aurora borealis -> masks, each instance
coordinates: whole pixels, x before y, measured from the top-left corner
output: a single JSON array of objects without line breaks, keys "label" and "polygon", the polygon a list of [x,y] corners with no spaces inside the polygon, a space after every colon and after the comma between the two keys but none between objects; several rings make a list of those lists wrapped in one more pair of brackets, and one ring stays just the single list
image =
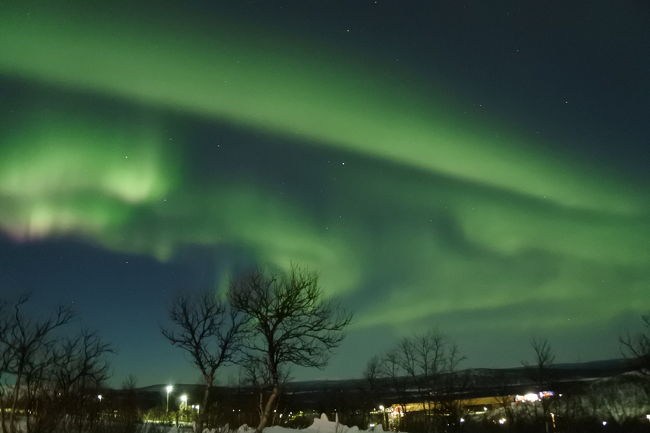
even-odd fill
[{"label": "aurora borealis", "polygon": [[344,345],[324,372],[295,373],[297,377],[358,377],[367,359],[410,331],[437,325],[456,339],[471,366],[514,366],[527,356],[530,335],[548,335],[562,362],[618,357],[617,337],[647,309],[650,280],[650,157],[648,149],[648,58],[639,54],[649,42],[643,23],[648,7],[599,2],[586,8],[558,5],[542,9],[513,2],[494,9],[477,2],[451,4],[380,2],[248,2],[234,5],[193,2],[186,4],[16,3],[0,5],[0,140],[0,289],[12,294],[31,289],[45,307],[59,300],[77,304],[86,321],[116,343],[115,377],[136,373],[144,383],[195,379],[188,365],[167,347],[157,331],[170,295],[180,290],[220,289],[235,271],[257,264],[286,268],[294,261],[319,271],[324,289],[355,310],[355,323]]}]

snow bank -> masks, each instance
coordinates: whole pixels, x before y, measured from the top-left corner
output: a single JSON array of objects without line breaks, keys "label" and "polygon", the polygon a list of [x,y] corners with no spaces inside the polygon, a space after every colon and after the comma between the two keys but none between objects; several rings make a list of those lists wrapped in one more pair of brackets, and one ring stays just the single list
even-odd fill
[{"label": "snow bank", "polygon": [[[314,418],[313,424],[304,429],[299,430],[278,426],[272,426],[264,429],[264,433],[295,433],[300,431],[306,433],[354,433],[383,432],[382,426],[380,424],[371,430],[361,430],[356,426],[349,427],[338,422],[338,415],[335,421],[330,421],[325,414],[321,414],[320,418]],[[246,432],[238,432],[239,433],[248,433]]]},{"label": "snow bank", "polygon": [[[264,429],[264,433],[296,433],[300,432],[309,433],[379,433],[384,432],[380,423],[370,430],[361,430],[356,426],[349,427],[338,422],[338,416],[335,421],[330,421],[325,414],[321,414],[320,418],[315,418],[312,424],[308,427],[304,429],[295,429],[279,426],[269,426]],[[209,429],[205,428],[202,433],[254,433],[255,428],[245,424],[236,429],[230,429],[228,425],[218,428]],[[170,427],[165,431],[164,429],[162,433],[188,433],[188,427],[178,429],[175,427]]]}]

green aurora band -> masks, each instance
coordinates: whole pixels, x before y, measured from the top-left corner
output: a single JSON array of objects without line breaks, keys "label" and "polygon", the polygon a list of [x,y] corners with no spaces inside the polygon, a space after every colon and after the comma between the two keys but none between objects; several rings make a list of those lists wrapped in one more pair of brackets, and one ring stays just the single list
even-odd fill
[{"label": "green aurora band", "polygon": [[371,79],[373,71],[329,58],[326,50],[303,51],[263,34],[256,35],[245,27],[237,31],[225,21],[204,29],[198,22],[188,29],[175,27],[170,20],[157,26],[113,16],[109,22],[77,15],[42,11],[26,14],[21,7],[18,11],[6,10],[0,17],[3,36],[0,40],[0,73],[81,89],[215,117],[262,130],[299,137],[307,141],[373,156],[555,202],[563,206],[634,213],[639,211],[639,197],[623,192],[626,185],[592,176],[576,161],[564,161],[542,151],[543,147],[504,128],[496,129],[490,125],[474,125],[448,108],[454,105],[451,99],[436,95],[424,99],[415,88],[398,85],[399,75],[389,81]]},{"label": "green aurora band", "polygon": [[[318,269],[330,294],[350,299],[366,298],[355,325],[359,328],[396,324],[421,325],[432,316],[474,314],[463,325],[469,334],[474,327],[504,329],[514,324],[552,328],[571,317],[573,326],[586,326],[641,307],[650,277],[648,198],[637,184],[620,174],[602,175],[602,168],[588,166],[569,155],[552,155],[521,130],[468,119],[455,112],[452,94],[418,93],[415,86],[399,85],[400,77],[368,79],[373,70],[346,59],[338,60],[325,46],[316,53],[287,42],[226,25],[205,29],[199,20],[190,32],[153,22],[137,24],[123,17],[109,23],[46,9],[27,15],[4,4],[0,19],[0,72],[5,78],[119,103],[129,112],[153,111],[166,114],[103,116],[90,114],[93,106],[33,99],[3,122],[0,137],[0,228],[18,240],[71,235],[83,237],[111,249],[150,255],[169,261],[183,245],[240,246],[263,262],[286,268],[292,260]],[[324,154],[353,162],[329,166],[308,177],[315,184],[335,177],[337,182],[318,204],[305,205],[295,190],[282,194],[245,168],[234,177],[217,169],[209,182],[202,182],[186,159],[193,143],[171,138],[163,118],[177,116],[224,122],[257,130],[262,135],[286,137],[289,149],[313,146]],[[535,319],[516,312],[496,324],[486,324],[488,312],[510,307],[528,312],[543,301],[554,312]],[[383,297],[372,297],[373,286],[382,286]]]}]

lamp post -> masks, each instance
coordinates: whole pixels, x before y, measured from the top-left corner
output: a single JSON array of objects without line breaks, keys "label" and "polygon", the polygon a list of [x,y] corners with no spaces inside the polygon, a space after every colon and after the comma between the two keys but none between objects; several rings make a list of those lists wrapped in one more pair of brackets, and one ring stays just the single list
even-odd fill
[{"label": "lamp post", "polygon": [[379,405],[379,408],[382,413],[382,423],[384,429],[389,430],[388,420],[385,406],[383,405]]},{"label": "lamp post", "polygon": [[100,418],[102,416],[101,413],[102,408],[101,405],[103,398],[104,398],[102,394],[98,394],[97,397],[97,398],[99,402],[99,414]]},{"label": "lamp post", "polygon": [[169,407],[169,396],[170,394],[173,390],[173,386],[171,385],[167,385],[165,389],[166,391],[166,413],[168,413]]}]

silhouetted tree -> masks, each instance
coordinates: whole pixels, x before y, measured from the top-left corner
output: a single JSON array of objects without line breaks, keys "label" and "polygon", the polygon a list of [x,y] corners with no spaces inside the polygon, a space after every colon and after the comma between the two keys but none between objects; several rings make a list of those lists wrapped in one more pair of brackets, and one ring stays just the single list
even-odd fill
[{"label": "silhouetted tree", "polygon": [[454,374],[459,364],[464,358],[460,353],[458,346],[442,333],[436,330],[431,330],[427,332],[403,338],[398,344],[398,358],[401,368],[410,379],[411,383],[417,388],[424,405],[425,415],[425,429],[437,431],[440,425],[446,425],[455,420],[447,420],[443,422],[442,417],[457,412],[456,407],[451,407],[446,396],[456,384]]},{"label": "silhouetted tree", "polygon": [[123,381],[121,386],[122,390],[122,399],[120,399],[118,413],[122,422],[123,429],[121,433],[134,433],[137,429],[137,424],[140,418],[138,397],[136,392],[137,380],[134,375],[128,375]]},{"label": "silhouetted tree", "polygon": [[243,346],[248,355],[258,359],[267,370],[271,384],[271,391],[264,404],[264,408],[256,430],[261,433],[268,422],[270,414],[281,392],[282,372],[291,365],[320,368],[326,365],[331,350],[339,345],[344,337],[344,331],[351,320],[351,315],[332,301],[323,299],[322,291],[318,283],[317,274],[295,266],[287,274],[275,273],[267,274],[258,270],[236,280],[231,284],[229,297],[232,307],[247,317],[247,337],[244,342]]},{"label": "silhouetted tree", "polygon": [[0,423],[3,433],[7,433],[8,429],[6,423],[5,400],[7,391],[4,385],[4,376],[7,374],[10,367],[11,359],[11,353],[5,342],[9,340],[10,321],[8,320],[7,315],[8,303],[4,300],[0,298]]},{"label": "silhouetted tree", "polygon": [[378,372],[380,377],[386,379],[391,390],[398,401],[401,409],[400,413],[401,415],[398,420],[398,430],[402,430],[404,426],[402,425],[404,420],[407,415],[407,409],[408,397],[406,391],[408,385],[404,377],[406,374],[401,365],[401,356],[397,347],[387,351],[380,359],[380,363]]},{"label": "silhouetted tree", "polygon": [[363,373],[364,383],[363,389],[361,390],[364,396],[363,413],[362,421],[365,427],[368,423],[368,413],[375,407],[376,401],[375,402],[379,378],[381,374],[381,360],[378,355],[374,355],[367,363]]},{"label": "silhouetted tree", "polygon": [[[34,394],[35,388],[39,386],[45,378],[45,369],[53,361],[54,341],[53,334],[55,330],[69,323],[73,316],[71,309],[65,306],[59,306],[51,316],[42,320],[34,320],[25,314],[24,308],[29,299],[29,295],[23,295],[11,306],[5,304],[0,317],[0,352],[2,352],[3,366],[5,373],[13,377],[12,391],[8,397],[10,401],[2,403],[2,426],[4,432],[16,433],[17,429],[16,417],[19,401],[23,396],[28,401]],[[8,402],[10,410],[8,425],[4,408]]]},{"label": "silhouetted tree", "polygon": [[[552,367],[555,359],[550,343],[546,338],[533,337],[529,342],[534,353],[534,360],[533,364],[522,362],[530,379],[536,383],[539,391],[543,391],[550,390],[554,377],[554,372]],[[541,396],[540,401],[544,423],[546,433],[550,431],[551,426],[550,419],[550,408],[553,400],[551,396]]]},{"label": "silhouetted tree", "polygon": [[53,378],[56,382],[59,401],[64,402],[66,411],[70,415],[70,419],[75,421],[79,432],[83,431],[87,405],[95,405],[97,392],[101,385],[108,379],[109,365],[106,359],[106,355],[113,352],[111,345],[103,341],[95,331],[82,330],[77,336],[62,339],[54,350],[53,365]]},{"label": "silhouetted tree", "polygon": [[104,356],[113,351],[94,331],[82,331],[76,336],[63,337],[59,331],[72,320],[73,314],[69,307],[62,306],[57,308],[53,314],[44,319],[36,320],[26,312],[29,296],[21,296],[14,303],[0,302],[0,376],[5,376],[0,385],[0,416],[3,433],[14,433],[20,430],[30,433],[44,433],[76,431],[94,432],[98,426],[99,405],[97,395],[101,385],[108,377],[108,364]]},{"label": "silhouetted tree", "polygon": [[[273,381],[269,370],[266,366],[265,359],[258,356],[254,356],[249,354],[243,354],[243,358],[239,361],[241,374],[240,378],[242,385],[249,386],[255,388],[257,392],[257,412],[260,419],[264,413],[264,397],[265,391],[273,386]],[[289,379],[289,371],[280,371],[280,389]],[[280,396],[278,396],[272,409],[277,409]]]},{"label": "silhouetted tree", "polygon": [[241,314],[216,298],[213,294],[205,293],[197,296],[187,295],[178,296],[169,307],[169,317],[173,327],[161,329],[162,334],[175,346],[180,348],[189,354],[193,363],[200,371],[205,382],[205,390],[196,426],[197,432],[203,432],[203,422],[208,413],[208,407],[211,389],[214,385],[215,375],[218,369],[225,364],[232,362],[241,342],[243,319]]},{"label": "silhouetted tree", "polygon": [[636,334],[629,334],[619,339],[624,356],[632,361],[633,365],[638,371],[647,376],[650,376],[650,313],[642,316],[643,328]]}]

